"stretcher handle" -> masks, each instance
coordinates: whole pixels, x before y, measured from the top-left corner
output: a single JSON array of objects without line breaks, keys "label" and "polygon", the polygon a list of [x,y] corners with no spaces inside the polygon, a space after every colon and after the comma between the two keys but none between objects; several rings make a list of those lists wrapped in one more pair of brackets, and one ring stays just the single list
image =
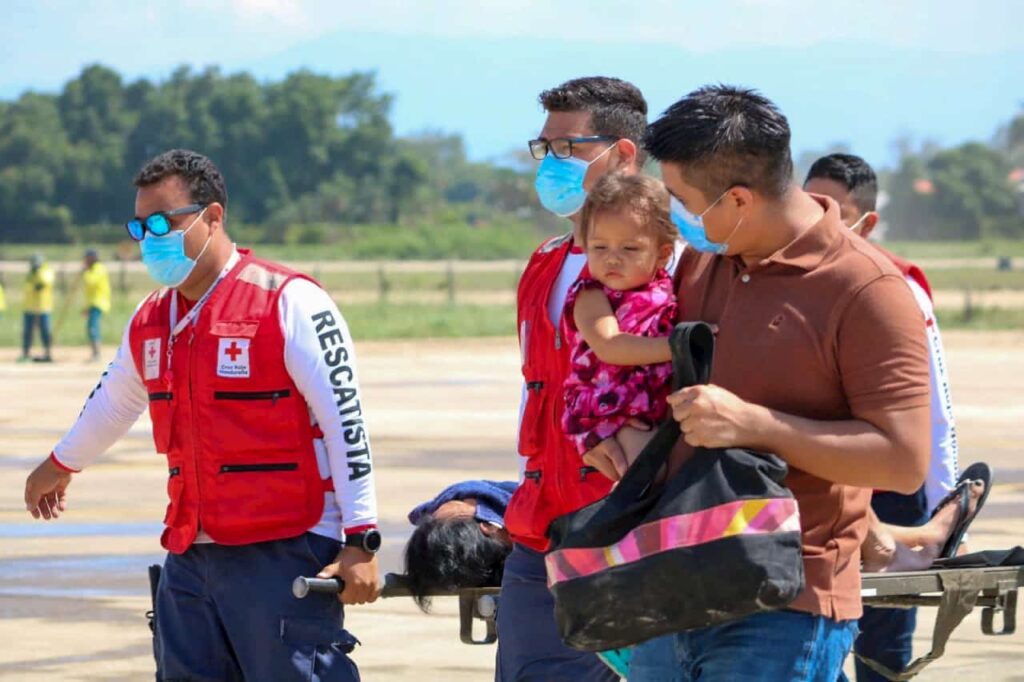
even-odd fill
[{"label": "stretcher handle", "polygon": [[292,583],[292,590],[294,597],[301,599],[304,598],[312,592],[316,593],[337,594],[343,592],[345,588],[345,584],[344,580],[338,577],[324,578],[298,576]]}]

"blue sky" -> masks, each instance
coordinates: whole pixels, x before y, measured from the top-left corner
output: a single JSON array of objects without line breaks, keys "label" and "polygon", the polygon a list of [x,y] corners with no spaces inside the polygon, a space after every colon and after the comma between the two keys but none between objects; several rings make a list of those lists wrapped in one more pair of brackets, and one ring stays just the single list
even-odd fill
[{"label": "blue sky", "polygon": [[375,69],[382,88],[396,95],[393,120],[399,134],[434,128],[463,134],[474,159],[499,158],[535,134],[543,119],[535,98],[539,90],[578,75],[615,75],[635,82],[647,94],[653,116],[691,89],[707,82],[722,81],[757,87],[779,104],[792,123],[795,151],[821,150],[840,141],[881,167],[895,162],[895,138],[951,144],[973,139],[986,140],[1024,105],[1024,1],[878,0],[719,0],[715,2],[579,0],[379,0],[355,2],[344,0],[185,0],[156,2],[117,0],[6,0],[0,34],[0,98],[13,98],[27,88],[52,92],[89,62],[109,65],[129,77],[163,78],[179,64],[218,65],[225,71],[247,70],[269,80],[301,66],[333,74]]}]

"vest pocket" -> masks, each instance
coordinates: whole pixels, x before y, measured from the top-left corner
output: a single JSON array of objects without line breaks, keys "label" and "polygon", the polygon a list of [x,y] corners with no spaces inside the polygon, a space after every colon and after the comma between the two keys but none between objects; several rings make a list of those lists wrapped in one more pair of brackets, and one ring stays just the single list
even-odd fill
[{"label": "vest pocket", "polygon": [[277,389],[279,390],[261,391],[214,391],[214,400],[227,400],[256,401],[269,400],[273,405],[277,400],[290,397],[292,392],[288,389]]},{"label": "vest pocket", "polygon": [[148,396],[149,400],[149,411],[151,420],[154,443],[157,453],[165,455],[169,453],[171,436],[171,426],[173,414],[173,392],[150,392]]},{"label": "vest pocket", "polygon": [[181,498],[184,488],[184,478],[181,474],[181,466],[169,467],[167,485],[168,505],[164,519],[164,524],[168,526],[173,526],[179,510],[181,502]]},{"label": "vest pocket", "polygon": [[543,442],[543,419],[549,391],[541,381],[530,381],[526,383],[527,393],[526,402],[519,427],[519,441],[518,446],[519,454],[525,457],[533,457],[538,453]]},{"label": "vest pocket", "polygon": [[225,464],[220,467],[219,472],[224,473],[268,472],[281,471],[293,471],[298,469],[298,462],[284,462],[282,463],[267,463],[245,464]]},{"label": "vest pocket", "polygon": [[[295,400],[298,395],[289,388],[243,391],[213,390],[213,409],[201,428],[206,433],[216,433],[218,440],[227,443],[247,444],[244,449],[231,447],[233,454],[224,457],[227,461],[240,460],[239,464],[260,460],[264,457],[247,458],[247,452],[298,448],[301,444],[300,429],[291,426],[299,406]],[[275,431],[270,438],[261,438],[259,434],[266,434],[269,430]]]}]

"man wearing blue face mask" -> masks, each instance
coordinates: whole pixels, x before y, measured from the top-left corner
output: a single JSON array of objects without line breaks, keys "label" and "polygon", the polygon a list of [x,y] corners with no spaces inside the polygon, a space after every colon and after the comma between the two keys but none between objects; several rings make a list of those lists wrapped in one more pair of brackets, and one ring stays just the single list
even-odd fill
[{"label": "man wearing blue face mask", "polygon": [[[73,477],[124,435],[148,405],[156,451],[167,457],[169,503],[161,543],[168,551],[154,601],[158,679],[248,679],[307,680],[315,667],[319,680],[357,681],[359,672],[348,655],[358,641],[344,629],[342,603],[372,602],[378,595],[376,505],[369,445],[362,417],[354,350],[344,319],[326,292],[310,278],[236,248],[225,231],[227,194],[223,177],[209,158],[188,150],[171,150],[149,161],[136,177],[135,217],[126,223],[151,277],[163,286],[138,305],[115,358],[88,399],[75,424],[25,482],[25,505],[34,518],[55,519],[65,512],[66,490]],[[298,601],[291,595],[291,581],[298,575],[342,577],[346,586],[342,594]]]},{"label": "man wearing blue face mask", "polygon": [[539,95],[548,117],[538,137],[528,143],[532,156],[539,161],[535,185],[542,207],[570,221],[573,231],[544,242],[531,257],[518,288],[518,329],[522,354],[523,387],[518,440],[521,481],[506,510],[505,524],[514,546],[505,563],[498,620],[499,638],[495,679],[509,682],[516,680],[618,680],[596,655],[567,648],[559,638],[543,560],[547,546],[546,529],[554,517],[577,509],[606,495],[612,483],[597,467],[614,473],[614,461],[624,469],[625,458],[611,438],[582,459],[560,426],[564,405],[562,387],[568,373],[570,346],[566,343],[562,315],[567,292],[585,263],[579,217],[588,190],[608,171],[639,172],[644,158],[637,146],[646,126],[647,105],[638,88],[615,78],[593,77],[572,80]]},{"label": "man wearing blue face mask", "polygon": [[648,130],[645,147],[660,163],[665,184],[676,200],[673,218],[693,247],[684,254],[679,281],[680,321],[701,320],[719,326],[710,384],[684,388],[667,398],[684,437],[676,454],[683,458],[690,449],[741,447],[775,453],[789,464],[786,482],[799,504],[805,588],[785,610],[757,613],[720,625],[686,631],[638,645],[635,656],[642,660],[650,653],[672,658],[677,676],[630,674],[630,680],[835,680],[851,647],[861,612],[859,558],[868,523],[870,487],[913,493],[922,485],[928,468],[930,407],[927,344],[914,298],[898,270],[883,255],[844,227],[835,201],[806,193],[793,182],[789,123],[773,103],[753,90],[721,85],[701,88],[675,103]]}]

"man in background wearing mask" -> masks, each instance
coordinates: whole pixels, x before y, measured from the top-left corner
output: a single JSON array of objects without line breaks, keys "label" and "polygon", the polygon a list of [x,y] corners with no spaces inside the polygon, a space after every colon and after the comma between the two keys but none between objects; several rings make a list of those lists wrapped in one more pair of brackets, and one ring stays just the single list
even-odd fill
[{"label": "man in background wearing mask", "polygon": [[543,554],[548,545],[546,530],[552,519],[606,496],[612,482],[582,459],[560,427],[564,406],[562,389],[568,370],[570,349],[566,343],[562,315],[566,294],[585,264],[579,215],[589,189],[608,171],[639,172],[643,160],[638,145],[646,125],[647,104],[638,88],[615,78],[590,77],[572,80],[544,92],[538,97],[548,116],[539,136],[528,144],[534,158],[540,161],[535,184],[541,204],[548,210],[571,221],[573,232],[545,241],[531,257],[521,279],[517,295],[518,323],[524,381],[518,441],[522,479],[506,510],[505,523],[514,544],[503,571],[501,607],[498,612],[499,641],[495,679],[505,682],[517,680],[618,680],[594,654],[572,650],[561,642],[554,617],[554,601],[548,589]]},{"label": "man in background wearing mask", "polygon": [[[678,292],[680,321],[701,320],[718,326],[711,384],[685,388],[668,397],[687,447],[740,447],[776,453],[790,466],[786,481],[799,503],[806,588],[786,610],[760,613],[727,623],[668,636],[680,680],[836,680],[852,643],[861,612],[859,549],[865,537],[870,488],[883,487],[909,494],[920,488],[928,469],[930,407],[927,344],[914,299],[897,269],[885,257],[843,226],[836,203],[808,194],[793,183],[789,123],[770,101],[753,91],[722,85],[701,88],[672,105],[646,132],[646,148],[661,164],[663,178],[673,198],[673,217],[690,246],[682,258]],[[666,650],[663,637],[638,646],[637,657],[647,646]],[[669,679],[630,672],[630,682]]]},{"label": "man in background wearing mask", "polygon": [[[356,680],[359,674],[348,655],[357,640],[342,628],[342,603],[372,602],[378,594],[376,504],[368,439],[362,417],[353,347],[344,319],[326,292],[308,278],[235,247],[225,231],[227,195],[222,175],[208,158],[190,150],[171,150],[149,161],[136,177],[135,218],[126,223],[130,236],[138,242],[148,273],[163,286],[139,304],[116,355],[69,432],[26,480],[25,503],[33,518],[56,519],[65,511],[66,490],[73,477],[124,435],[148,404],[156,450],[167,456],[169,505],[161,542],[168,551],[156,597],[156,644],[160,679],[246,679],[307,680],[314,666],[322,680]],[[315,574],[342,577],[346,587],[337,599],[329,595],[298,601],[291,594],[291,582],[296,576]]]},{"label": "man in background wearing mask", "polygon": [[[918,526],[927,522],[936,506],[955,485],[958,477],[958,452],[947,371],[939,329],[932,305],[930,287],[922,271],[915,265],[875,245],[900,271],[911,290],[920,310],[927,334],[931,377],[931,455],[928,476],[924,485],[911,496],[880,490],[873,492],[871,504],[880,521],[901,526]],[[838,203],[842,222],[850,229],[865,239],[872,233],[879,219],[876,207],[878,188],[876,174],[867,162],[857,156],[846,154],[831,154],[816,161],[809,170],[804,186],[805,191],[830,197]],[[861,632],[854,646],[857,653],[879,662],[896,671],[903,670],[911,660],[913,635],[916,623],[916,609],[886,609],[866,607],[859,624]],[[858,660],[856,665],[858,682],[883,682],[885,678]]]},{"label": "man in background wearing mask", "polygon": [[41,362],[52,362],[51,345],[52,341],[51,328],[51,316],[53,309],[53,288],[55,280],[54,272],[41,253],[33,253],[29,260],[29,271],[25,280],[23,296],[23,328],[22,353],[18,362],[25,362],[31,359],[30,353],[35,327],[38,322],[41,340],[44,350],[44,355],[36,359]]}]

